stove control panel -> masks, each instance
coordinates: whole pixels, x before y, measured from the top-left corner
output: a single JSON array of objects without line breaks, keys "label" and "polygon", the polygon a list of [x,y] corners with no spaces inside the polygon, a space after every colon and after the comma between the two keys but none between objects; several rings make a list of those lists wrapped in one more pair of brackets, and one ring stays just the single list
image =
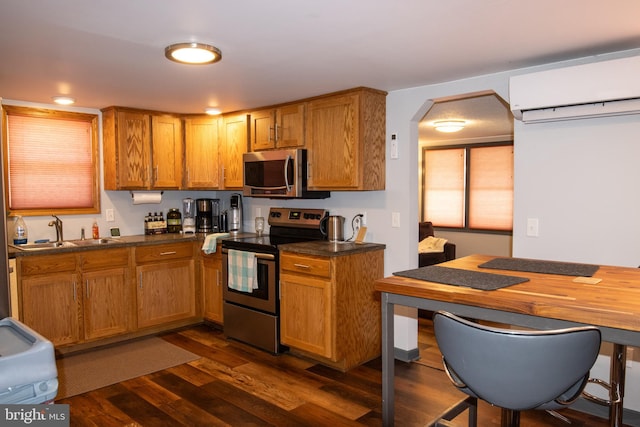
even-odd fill
[{"label": "stove control panel", "polygon": [[320,228],[320,222],[328,215],[328,211],[324,209],[285,208],[275,208],[271,207],[269,213],[268,222],[270,226],[290,227],[309,228]]}]

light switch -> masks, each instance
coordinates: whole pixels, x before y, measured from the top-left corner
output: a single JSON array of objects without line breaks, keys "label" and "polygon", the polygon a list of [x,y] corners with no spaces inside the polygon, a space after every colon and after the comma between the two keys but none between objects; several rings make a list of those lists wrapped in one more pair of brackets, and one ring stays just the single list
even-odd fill
[{"label": "light switch", "polygon": [[526,235],[530,237],[538,237],[539,233],[539,223],[537,218],[528,218],[527,221],[527,226]]},{"label": "light switch", "polygon": [[392,217],[391,226],[394,228],[400,228],[400,213],[398,212],[392,212]]}]

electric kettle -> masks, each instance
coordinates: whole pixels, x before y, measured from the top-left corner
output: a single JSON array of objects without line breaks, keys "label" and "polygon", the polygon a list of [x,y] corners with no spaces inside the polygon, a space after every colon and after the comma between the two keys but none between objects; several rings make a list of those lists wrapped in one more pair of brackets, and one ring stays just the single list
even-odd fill
[{"label": "electric kettle", "polygon": [[321,222],[321,233],[328,238],[330,242],[344,241],[344,224],[345,218],[341,216],[338,215],[334,216],[326,216]]}]

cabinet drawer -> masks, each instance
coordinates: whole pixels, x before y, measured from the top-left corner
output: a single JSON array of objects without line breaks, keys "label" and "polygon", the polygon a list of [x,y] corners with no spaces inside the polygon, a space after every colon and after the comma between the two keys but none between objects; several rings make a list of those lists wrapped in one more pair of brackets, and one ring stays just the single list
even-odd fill
[{"label": "cabinet drawer", "polygon": [[81,268],[84,270],[90,270],[108,268],[120,266],[127,266],[129,261],[129,248],[117,248],[115,249],[108,249],[93,251],[87,251],[81,255]]},{"label": "cabinet drawer", "polygon": [[283,253],[280,262],[281,270],[284,271],[298,273],[303,273],[307,275],[311,275],[330,278],[331,274],[331,270],[330,268],[331,262],[329,258],[323,257],[295,255],[288,253]]},{"label": "cabinet drawer", "polygon": [[22,276],[30,275],[54,273],[72,271],[76,271],[76,254],[74,253],[65,254],[47,255],[23,257],[20,261],[20,272]]},{"label": "cabinet drawer", "polygon": [[137,247],[135,258],[137,263],[154,262],[172,259],[187,258],[193,258],[193,250],[194,246],[192,242],[184,242],[186,243],[171,244],[167,244]]}]

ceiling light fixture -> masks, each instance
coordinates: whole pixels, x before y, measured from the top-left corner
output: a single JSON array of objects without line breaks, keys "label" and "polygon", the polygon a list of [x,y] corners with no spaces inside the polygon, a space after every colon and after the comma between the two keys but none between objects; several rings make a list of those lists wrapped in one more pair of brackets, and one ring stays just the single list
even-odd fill
[{"label": "ceiling light fixture", "polygon": [[217,47],[201,43],[192,42],[188,43],[181,43],[170,45],[165,48],[165,55],[168,59],[179,63],[188,64],[196,64],[198,65],[214,63],[220,61],[222,57],[221,51]]},{"label": "ceiling light fixture", "polygon": [[211,115],[217,115],[221,114],[221,110],[219,108],[213,107],[209,107],[205,109],[206,114]]},{"label": "ceiling light fixture", "polygon": [[463,120],[444,120],[440,121],[434,121],[433,125],[437,131],[449,133],[457,132],[461,130],[465,127],[466,122]]},{"label": "ceiling light fixture", "polygon": [[54,96],[52,98],[55,103],[61,105],[71,105],[75,103],[75,99],[67,96]]}]

